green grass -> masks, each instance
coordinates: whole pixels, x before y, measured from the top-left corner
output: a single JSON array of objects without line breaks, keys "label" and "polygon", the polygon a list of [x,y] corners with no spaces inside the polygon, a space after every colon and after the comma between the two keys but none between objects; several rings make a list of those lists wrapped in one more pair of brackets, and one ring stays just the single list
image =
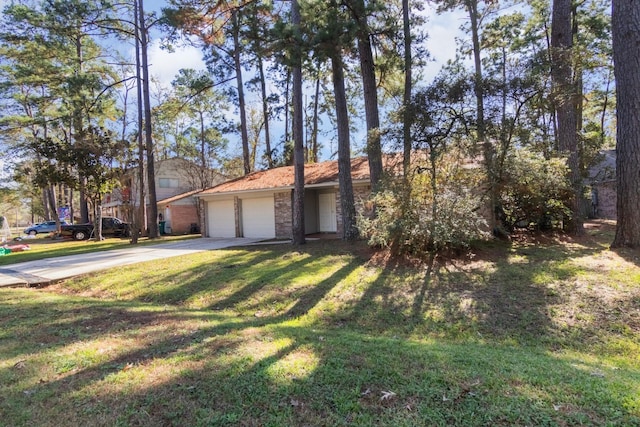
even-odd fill
[{"label": "green grass", "polygon": [[[106,238],[105,240],[98,242],[92,240],[78,241],[67,239],[53,239],[46,235],[42,235],[35,238],[30,238],[19,241],[14,241],[8,242],[8,245],[15,245],[25,244],[29,246],[29,250],[21,252],[13,252],[0,257],[0,267],[3,266],[17,263],[43,259],[68,255],[75,255],[93,252],[127,248],[131,247],[130,239],[116,238]],[[159,239],[140,238],[137,244],[142,245],[164,243],[169,241],[189,239],[200,237],[196,235],[182,235],[180,236],[164,236]]]},{"label": "green grass", "polygon": [[166,264],[144,264],[76,279],[43,289],[0,289],[0,425],[128,425],[352,426],[603,425],[640,426],[640,254],[636,251],[611,251],[606,248],[609,230],[591,229],[591,235],[577,241],[549,239],[538,242],[486,243],[467,259],[441,260],[418,266],[373,255],[363,245],[321,240],[297,249],[287,245],[260,246],[194,254]]}]

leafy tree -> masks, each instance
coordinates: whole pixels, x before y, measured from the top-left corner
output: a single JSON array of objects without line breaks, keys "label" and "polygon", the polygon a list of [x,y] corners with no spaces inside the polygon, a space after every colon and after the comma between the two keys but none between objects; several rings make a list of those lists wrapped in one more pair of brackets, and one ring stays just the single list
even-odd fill
[{"label": "leafy tree", "polygon": [[246,22],[245,30],[242,35],[247,41],[248,54],[253,57],[253,63],[257,75],[247,83],[257,86],[260,94],[262,111],[262,125],[264,133],[265,150],[264,157],[268,168],[275,167],[274,158],[275,149],[272,145],[271,136],[272,105],[277,98],[268,93],[267,88],[266,62],[271,60],[273,43],[271,39],[276,18],[273,14],[273,5],[269,2],[250,2],[243,10]]},{"label": "leafy tree", "polygon": [[245,2],[229,1],[221,1],[213,5],[201,0],[170,0],[172,7],[164,10],[164,14],[170,25],[188,35],[195,36],[201,41],[209,67],[216,78],[223,82],[235,80],[235,95],[237,100],[240,119],[240,129],[244,174],[251,173],[244,81],[243,68],[242,64],[245,50],[242,38],[246,24],[245,7]]},{"label": "leafy tree", "polygon": [[[104,32],[98,23],[105,13],[102,3],[97,1],[83,2],[72,0],[60,0],[49,2],[26,4],[13,4],[4,9],[4,31],[0,37],[6,42],[1,53],[4,60],[3,73],[6,77],[3,93],[6,105],[13,113],[4,120],[5,129],[12,135],[12,147],[19,156],[34,157],[36,162],[44,164],[51,162],[42,158],[35,149],[38,141],[54,138],[68,145],[74,145],[86,126],[105,122],[114,111],[112,89],[117,76],[102,57],[102,51],[94,39],[103,36]],[[55,192],[50,183],[39,181],[47,194],[49,212],[56,212]],[[81,203],[81,215],[87,217],[86,203]],[[82,184],[85,178],[79,175],[80,188],[84,191]]]},{"label": "leafy tree", "polygon": [[[94,208],[94,240],[102,240],[101,203],[105,195],[117,185],[122,173],[121,168],[111,166],[113,162],[123,155],[125,142],[114,137],[113,133],[103,128],[90,127],[78,137],[78,143],[66,154],[69,163],[73,165],[80,175],[86,178],[84,185]],[[65,154],[57,155],[64,158]]]},{"label": "leafy tree", "polygon": [[183,136],[184,140],[176,144],[176,153],[188,159],[193,159],[200,167],[200,179],[197,188],[206,188],[212,184],[210,171],[213,167],[212,160],[221,157],[220,152],[225,146],[226,142],[222,136],[222,131],[228,126],[223,115],[227,109],[225,96],[214,89],[213,83],[209,74],[203,71],[198,72],[192,69],[181,69],[172,83],[175,93],[173,98],[164,103],[165,117],[170,118],[185,117],[185,128],[178,137]]},{"label": "leafy tree", "polygon": [[478,0],[446,0],[441,2],[439,11],[452,10],[459,7],[463,7],[469,18],[468,25],[471,41],[471,47],[470,52],[473,59],[474,69],[473,77],[476,110],[475,131],[476,141],[482,146],[484,161],[488,183],[487,191],[491,206],[490,213],[490,226],[494,231],[499,232],[499,228],[496,217],[497,194],[497,181],[494,164],[495,160],[495,150],[493,144],[488,138],[485,117],[485,84],[483,75],[481,38],[483,22],[485,18],[494,12],[498,4],[493,2],[482,2]]}]

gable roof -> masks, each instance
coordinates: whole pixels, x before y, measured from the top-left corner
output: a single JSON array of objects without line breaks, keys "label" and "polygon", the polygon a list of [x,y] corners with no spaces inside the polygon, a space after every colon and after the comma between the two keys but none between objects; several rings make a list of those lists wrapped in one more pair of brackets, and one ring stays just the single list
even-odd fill
[{"label": "gable roof", "polygon": [[[294,166],[286,166],[252,173],[226,182],[202,191],[198,195],[203,195],[238,192],[283,189],[289,189],[294,187]],[[305,186],[312,186],[333,185],[338,183],[338,160],[317,163],[305,164]],[[351,159],[351,174],[353,182],[368,181],[370,176],[367,156]]]},{"label": "gable roof", "polygon": [[188,197],[192,196],[200,192],[201,190],[197,189],[199,190],[193,190],[176,195],[157,201],[158,206],[159,205],[163,204],[168,204]]},{"label": "gable roof", "polygon": [[588,174],[589,180],[593,183],[602,182],[615,181],[616,177],[616,150],[603,150],[599,152],[593,165],[588,170]]}]

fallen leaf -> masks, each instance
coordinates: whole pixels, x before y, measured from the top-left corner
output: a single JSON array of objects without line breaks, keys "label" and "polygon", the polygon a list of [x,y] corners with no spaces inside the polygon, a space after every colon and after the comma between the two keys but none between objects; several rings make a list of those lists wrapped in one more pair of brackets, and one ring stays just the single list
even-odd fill
[{"label": "fallen leaf", "polygon": [[396,393],[391,391],[382,391],[381,393],[382,395],[380,399],[381,401],[388,400],[396,396]]}]

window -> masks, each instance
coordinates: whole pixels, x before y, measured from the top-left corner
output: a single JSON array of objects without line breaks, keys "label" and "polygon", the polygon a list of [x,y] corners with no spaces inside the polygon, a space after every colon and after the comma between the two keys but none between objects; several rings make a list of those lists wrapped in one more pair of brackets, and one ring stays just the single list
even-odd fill
[{"label": "window", "polygon": [[175,188],[179,187],[179,183],[178,179],[170,178],[159,178],[159,187],[162,188]]}]

